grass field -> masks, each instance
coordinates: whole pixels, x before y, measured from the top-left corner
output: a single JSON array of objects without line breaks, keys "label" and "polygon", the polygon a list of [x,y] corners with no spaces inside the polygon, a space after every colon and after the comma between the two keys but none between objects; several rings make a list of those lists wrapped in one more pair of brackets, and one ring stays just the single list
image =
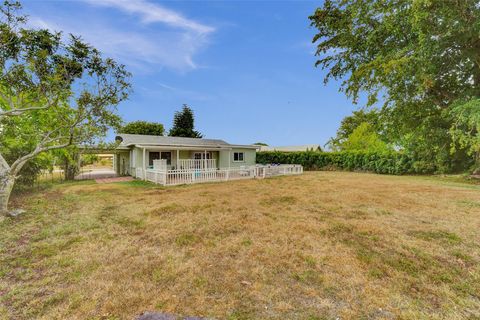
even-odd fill
[{"label": "grass field", "polygon": [[56,185],[39,193],[14,197],[14,205],[28,209],[28,213],[14,220],[9,218],[0,224],[0,319],[129,319],[146,310],[226,319],[480,319],[480,186],[436,177],[405,177],[336,172],[310,172],[300,176],[163,188],[140,182],[99,185],[89,182]]}]

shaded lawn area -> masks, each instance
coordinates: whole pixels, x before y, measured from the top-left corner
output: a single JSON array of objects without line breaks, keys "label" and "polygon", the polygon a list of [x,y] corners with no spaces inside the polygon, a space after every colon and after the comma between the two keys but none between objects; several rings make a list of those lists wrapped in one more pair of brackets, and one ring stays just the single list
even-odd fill
[{"label": "shaded lawn area", "polygon": [[404,177],[342,172],[310,172],[298,176],[163,188],[139,181],[99,185],[85,182],[57,185],[33,195],[15,197],[15,204],[28,209],[28,213],[15,220],[7,218],[0,226],[0,319],[131,319],[145,310],[226,319],[451,319],[478,319],[480,312],[480,186],[429,177]]}]

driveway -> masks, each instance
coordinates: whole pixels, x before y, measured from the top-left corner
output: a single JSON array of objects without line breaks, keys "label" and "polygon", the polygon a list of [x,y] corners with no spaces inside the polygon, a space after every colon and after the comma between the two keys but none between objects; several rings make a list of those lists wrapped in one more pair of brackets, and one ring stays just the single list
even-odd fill
[{"label": "driveway", "polygon": [[94,169],[86,171],[81,172],[80,174],[75,177],[75,180],[80,180],[97,179],[101,179],[117,177],[118,176],[113,169],[107,169],[101,168],[103,169]]}]

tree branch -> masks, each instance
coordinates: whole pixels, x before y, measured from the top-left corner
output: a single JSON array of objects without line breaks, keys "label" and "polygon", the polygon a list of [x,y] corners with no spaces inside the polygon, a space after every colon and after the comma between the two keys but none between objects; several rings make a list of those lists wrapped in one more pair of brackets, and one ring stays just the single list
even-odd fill
[{"label": "tree branch", "polygon": [[0,113],[0,118],[10,116],[16,116],[29,111],[40,110],[48,109],[51,105],[46,105],[48,106],[38,107],[31,107],[14,109]]},{"label": "tree branch", "polygon": [[66,143],[58,145],[48,146],[50,147],[36,148],[35,150],[28,154],[16,160],[12,165],[10,170],[10,174],[16,176],[26,162],[41,153],[44,152],[52,150],[65,148],[73,144],[71,139],[68,143]]}]

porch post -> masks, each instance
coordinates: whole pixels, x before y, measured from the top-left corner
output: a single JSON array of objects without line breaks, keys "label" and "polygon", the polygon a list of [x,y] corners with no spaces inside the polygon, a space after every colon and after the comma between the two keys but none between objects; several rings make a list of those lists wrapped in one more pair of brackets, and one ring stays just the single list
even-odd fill
[{"label": "porch post", "polygon": [[143,180],[146,180],[146,149],[144,146],[143,151]]},{"label": "porch post", "polygon": [[208,151],[204,150],[204,170],[208,169],[207,168],[207,152]]},{"label": "porch post", "polygon": [[176,170],[177,170],[181,169],[179,167],[180,160],[179,162],[179,149],[175,150],[177,151],[176,154],[177,155],[176,160]]},{"label": "porch post", "polygon": [[228,167],[230,170],[231,156],[231,148],[229,151]]}]

